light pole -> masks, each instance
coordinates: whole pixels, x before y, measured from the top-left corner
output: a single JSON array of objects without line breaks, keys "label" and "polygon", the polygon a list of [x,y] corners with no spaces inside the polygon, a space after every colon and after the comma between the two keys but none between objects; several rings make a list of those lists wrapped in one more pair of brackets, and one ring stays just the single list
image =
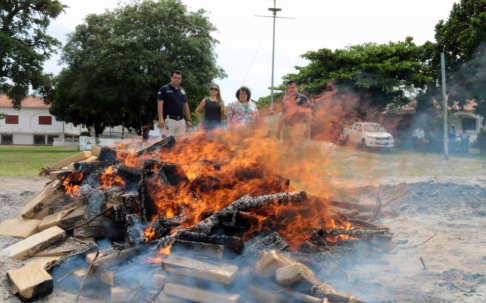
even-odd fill
[{"label": "light pole", "polygon": [[277,12],[282,11],[282,9],[280,8],[276,8],[276,0],[274,0],[274,7],[272,8],[268,8],[268,10],[273,12],[273,16],[265,16],[255,15],[258,17],[269,17],[273,18],[273,36],[272,57],[272,62],[271,83],[271,113],[273,113],[274,93],[274,73],[275,53],[275,42],[276,22],[276,18],[287,19],[293,19],[295,18],[285,17],[277,17]]}]

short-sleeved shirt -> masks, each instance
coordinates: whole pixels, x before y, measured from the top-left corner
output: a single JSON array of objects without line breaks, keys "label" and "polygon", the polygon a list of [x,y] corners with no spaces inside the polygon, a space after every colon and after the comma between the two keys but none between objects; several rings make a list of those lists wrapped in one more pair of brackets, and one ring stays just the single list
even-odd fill
[{"label": "short-sleeved shirt", "polygon": [[236,101],[230,104],[229,104],[226,115],[227,115],[227,119],[231,120],[231,122],[234,126],[238,127],[251,126],[255,126],[258,115],[258,110],[256,104],[250,101],[248,103],[248,107],[245,107],[240,101]]},{"label": "short-sleeved shirt", "polygon": [[176,90],[170,83],[161,87],[158,92],[157,97],[158,100],[164,100],[163,108],[164,120],[168,115],[175,116],[179,116],[184,117],[184,106],[187,101],[186,91],[180,86]]},{"label": "short-sleeved shirt", "polygon": [[286,98],[282,103],[282,113],[285,123],[290,124],[300,123],[304,122],[306,118],[310,113],[310,103],[309,99],[305,95],[298,93],[295,99],[293,98]]}]

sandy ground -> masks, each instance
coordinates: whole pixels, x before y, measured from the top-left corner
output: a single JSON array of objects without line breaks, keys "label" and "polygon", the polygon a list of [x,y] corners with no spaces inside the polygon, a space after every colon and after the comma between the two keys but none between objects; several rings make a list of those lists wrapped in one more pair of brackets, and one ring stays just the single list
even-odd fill
[{"label": "sandy ground", "polygon": [[[387,178],[380,180],[371,180],[359,188],[349,189],[339,199],[348,199],[352,197],[362,203],[375,203],[378,190],[375,185],[381,184],[380,191],[381,202],[385,203],[400,195],[405,194],[386,206],[388,217],[382,217],[375,223],[386,224],[394,234],[394,240],[402,244],[377,259],[359,260],[346,268],[344,277],[330,281],[340,290],[349,292],[369,302],[486,302],[486,258],[484,225],[486,227],[486,178],[484,174],[477,177],[461,178],[437,178],[433,177],[407,178]],[[0,178],[0,221],[18,216],[23,201],[30,195],[41,189],[47,181],[40,178]],[[20,262],[0,258],[0,302],[20,302],[17,298],[9,294],[10,286],[5,276],[6,271],[20,266]],[[75,295],[55,289],[54,293],[40,302],[72,302]],[[19,240],[10,237],[0,236],[0,250]],[[424,260],[427,269],[423,268],[420,258]],[[80,302],[94,302],[86,298]]]}]

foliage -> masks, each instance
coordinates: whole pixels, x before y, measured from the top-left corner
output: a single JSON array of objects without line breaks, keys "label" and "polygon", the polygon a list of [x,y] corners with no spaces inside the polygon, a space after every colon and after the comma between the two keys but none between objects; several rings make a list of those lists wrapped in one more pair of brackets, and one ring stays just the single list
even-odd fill
[{"label": "foliage", "polygon": [[42,66],[45,61],[49,59],[55,48],[60,46],[60,42],[54,38],[46,34],[46,30],[51,20],[56,18],[63,12],[66,7],[57,0],[0,0],[0,91],[6,93],[14,102],[14,108],[21,108],[21,101],[26,97],[30,85],[33,89],[37,89],[41,87],[43,78],[42,71]]},{"label": "foliage", "polygon": [[476,109],[476,113],[486,116],[486,104],[484,104],[486,97],[486,87],[484,84],[486,80],[486,1],[482,0],[461,0],[460,3],[454,4],[447,21],[441,20],[436,26],[436,38],[437,42],[435,54],[432,63],[436,71],[436,79],[440,79],[440,52],[445,52],[446,64],[447,92],[450,105],[454,101],[458,101],[460,106],[464,105],[466,100],[475,99],[477,103],[482,103]]},{"label": "foliage", "polygon": [[429,46],[416,46],[411,37],[407,37],[403,42],[390,42],[386,44],[367,43],[351,46],[333,51],[328,49],[322,49],[305,53],[302,57],[310,61],[309,65],[302,67],[296,67],[299,73],[286,75],[285,80],[298,79],[303,89],[309,93],[318,94],[325,90],[328,83],[334,82],[339,91],[344,91],[358,95],[362,106],[381,109],[392,103],[397,104],[406,104],[409,100],[406,94],[407,90],[412,89],[423,88],[426,83],[431,80],[427,62],[426,51]]},{"label": "foliage", "polygon": [[100,125],[107,126],[123,125],[135,129],[140,134],[143,125],[151,125],[157,113],[156,93],[160,86],[170,82],[170,74],[173,69],[181,69],[183,80],[181,84],[187,92],[190,108],[194,109],[205,94],[212,80],[217,77],[225,77],[224,71],[216,66],[215,44],[219,42],[210,35],[216,28],[209,22],[204,10],[189,12],[184,4],[177,0],[137,1],[129,5],[98,15],[89,15],[84,24],[77,27],[74,33],[70,34],[68,41],[63,50],[62,59],[67,66],[53,82],[54,89],[46,92],[48,101],[52,102],[51,113],[61,120],[78,124],[82,123],[88,126],[94,126],[96,134],[100,134]]}]

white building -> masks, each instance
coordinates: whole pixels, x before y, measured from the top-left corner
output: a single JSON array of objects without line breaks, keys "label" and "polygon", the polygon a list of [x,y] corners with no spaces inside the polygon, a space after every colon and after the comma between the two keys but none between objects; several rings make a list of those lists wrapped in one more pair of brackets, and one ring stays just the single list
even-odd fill
[{"label": "white building", "polygon": [[[5,119],[0,120],[0,144],[33,145],[33,144],[46,145],[79,145],[79,137],[82,132],[88,132],[87,128],[56,120],[54,116],[49,113],[50,105],[46,105],[42,98],[38,98],[29,96],[22,101],[22,107],[19,111],[13,108],[12,101],[5,95],[0,95],[0,113],[8,114]],[[106,128],[100,138],[107,138],[118,139],[122,137],[127,138],[135,138],[139,136],[133,131],[130,133],[127,129],[120,126]]]}]

